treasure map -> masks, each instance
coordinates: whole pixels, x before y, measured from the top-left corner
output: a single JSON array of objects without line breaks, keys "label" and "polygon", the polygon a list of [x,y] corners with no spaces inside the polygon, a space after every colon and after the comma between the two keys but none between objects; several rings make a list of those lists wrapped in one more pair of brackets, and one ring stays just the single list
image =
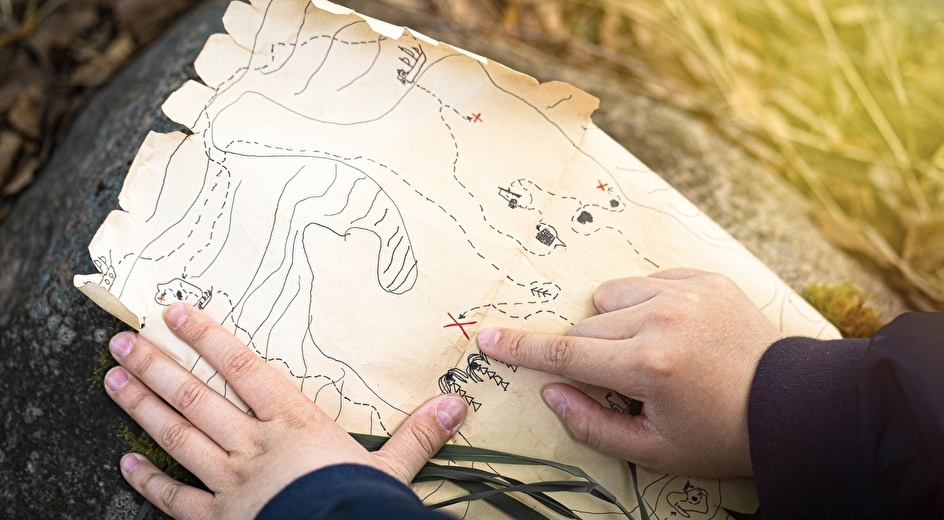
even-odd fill
[{"label": "treasure map", "polygon": [[[753,511],[758,507],[750,480],[695,479],[640,470],[634,482],[627,464],[574,441],[541,397],[541,388],[558,378],[492,360],[478,351],[475,335],[483,327],[507,327],[558,334],[595,313],[591,296],[602,281],[685,266],[728,274],[784,333],[837,338],[838,332],[755,257],[658,176],[590,121],[599,101],[568,84],[538,81],[468,52],[320,0],[257,0],[231,3],[223,20],[227,33],[211,36],[194,64],[201,81],[188,81],[163,104],[164,113],[187,130],[147,135],[129,171],[116,210],[109,215],[89,247],[98,274],[75,277],[77,287],[242,408],[246,406],[214,369],[167,329],[161,317],[166,306],[182,300],[209,313],[351,432],[391,435],[413,409],[441,392],[459,393],[470,405],[470,415],[453,442],[552,460],[581,467],[639,517],[637,490],[649,518],[726,519],[728,510]],[[558,493],[553,496],[584,517],[617,518],[624,514],[590,495]],[[555,469],[475,465],[529,482],[562,479]],[[466,493],[446,484],[417,486],[419,496],[433,503]],[[469,518],[495,515],[486,503],[454,505],[449,511]],[[629,400],[601,389],[587,389],[616,410],[629,406]],[[526,496],[525,502],[555,517]]]}]

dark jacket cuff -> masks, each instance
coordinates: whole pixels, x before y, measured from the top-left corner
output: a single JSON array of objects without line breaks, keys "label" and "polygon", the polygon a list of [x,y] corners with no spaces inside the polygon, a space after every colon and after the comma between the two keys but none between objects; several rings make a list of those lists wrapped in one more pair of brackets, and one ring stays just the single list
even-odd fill
[{"label": "dark jacket cuff", "polygon": [[752,464],[758,496],[766,520],[802,518],[878,518],[857,428],[857,406],[856,385],[860,362],[868,346],[868,340],[846,340],[824,341],[793,336],[774,343],[763,356],[754,379],[749,406],[749,438]]},{"label": "dark jacket cuff", "polygon": [[256,520],[314,519],[333,518],[361,518],[353,509],[361,500],[373,503],[373,514],[390,515],[384,518],[419,517],[429,512],[408,487],[381,471],[363,465],[343,464],[323,468],[298,478],[269,501],[257,515]]}]

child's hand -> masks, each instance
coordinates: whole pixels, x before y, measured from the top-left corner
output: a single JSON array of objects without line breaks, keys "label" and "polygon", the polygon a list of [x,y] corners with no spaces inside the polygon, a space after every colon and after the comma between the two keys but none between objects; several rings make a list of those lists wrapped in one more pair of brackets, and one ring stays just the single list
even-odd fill
[{"label": "child's hand", "polygon": [[131,453],[120,461],[123,475],[135,489],[168,514],[178,518],[253,518],[266,502],[295,479],[320,468],[341,463],[355,463],[374,467],[407,483],[455,432],[468,411],[465,402],[457,396],[439,396],[418,409],[377,453],[369,453],[281,375],[200,310],[179,304],[169,307],[164,317],[171,329],[213,365],[253,410],[256,417],[247,415],[140,336],[127,332],[113,337],[110,350],[122,366],[112,369],[105,378],[108,394],[143,427],[172,456],[199,478],[211,491],[194,488],[171,479],[143,457]]},{"label": "child's hand", "polygon": [[565,336],[540,335],[505,329],[482,330],[477,337],[482,352],[498,360],[568,377],[581,382],[609,389],[643,402],[642,415],[634,416],[612,410],[567,384],[551,384],[544,391],[544,397],[577,439],[618,457],[670,474],[712,477],[751,476],[747,415],[749,395],[756,368],[766,348],[783,336],[733,282],[722,275],[687,269],[673,269],[647,277],[622,279],[604,283],[595,293],[595,305],[601,314],[580,322]]}]

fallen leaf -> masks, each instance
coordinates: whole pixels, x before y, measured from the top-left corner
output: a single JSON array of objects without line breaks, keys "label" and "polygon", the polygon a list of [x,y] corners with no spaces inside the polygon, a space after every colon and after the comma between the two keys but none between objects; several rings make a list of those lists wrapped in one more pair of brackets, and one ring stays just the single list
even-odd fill
[{"label": "fallen leaf", "polygon": [[[115,39],[114,28],[110,25],[102,25],[97,28],[75,43],[71,49],[72,57],[72,61],[78,68],[83,65],[98,58],[104,53],[108,46]],[[74,73],[75,66],[72,70]]]},{"label": "fallen leaf", "polygon": [[16,132],[9,130],[0,131],[0,187],[2,187],[12,171],[18,153],[21,147],[23,140],[21,136]]},{"label": "fallen leaf", "polygon": [[6,112],[8,110],[16,103],[25,87],[24,85],[18,82],[11,81],[0,86],[0,113]]},{"label": "fallen leaf", "polygon": [[43,90],[39,85],[33,84],[22,91],[16,103],[8,114],[7,119],[11,126],[26,136],[35,139],[40,137],[42,125],[42,116],[41,105],[43,98]]},{"label": "fallen leaf", "polygon": [[71,78],[72,83],[85,86],[97,86],[106,82],[128,59],[137,47],[131,35],[127,33],[123,33],[110,43],[103,53],[76,69]]},{"label": "fallen leaf", "polygon": [[22,162],[16,173],[13,177],[3,188],[2,195],[6,197],[14,195],[18,193],[28,186],[33,182],[35,174],[41,164],[39,159],[35,157],[31,157]]},{"label": "fallen leaf", "polygon": [[20,48],[9,48],[0,49],[0,89],[0,114],[12,108],[28,85],[34,83],[42,83],[41,72],[27,50]]},{"label": "fallen leaf", "polygon": [[42,63],[48,64],[54,62],[57,50],[70,49],[81,37],[87,29],[100,22],[98,13],[94,6],[83,6],[66,4],[63,8],[59,9],[48,16],[40,23],[35,32],[26,39],[27,45],[39,56]]}]

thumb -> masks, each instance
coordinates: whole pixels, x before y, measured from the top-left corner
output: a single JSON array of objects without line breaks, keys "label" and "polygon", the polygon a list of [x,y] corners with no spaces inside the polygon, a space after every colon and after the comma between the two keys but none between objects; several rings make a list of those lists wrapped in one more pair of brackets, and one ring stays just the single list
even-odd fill
[{"label": "thumb", "polygon": [[560,417],[575,439],[616,457],[646,466],[659,454],[659,441],[647,419],[643,416],[634,416],[616,411],[604,406],[583,392],[567,384],[555,383],[545,388],[543,395],[548,404]]},{"label": "thumb", "polygon": [[468,406],[462,398],[451,394],[434,398],[423,405],[410,416],[376,454],[385,464],[393,476],[408,484],[419,471],[445,444],[455,433],[467,414]]}]

